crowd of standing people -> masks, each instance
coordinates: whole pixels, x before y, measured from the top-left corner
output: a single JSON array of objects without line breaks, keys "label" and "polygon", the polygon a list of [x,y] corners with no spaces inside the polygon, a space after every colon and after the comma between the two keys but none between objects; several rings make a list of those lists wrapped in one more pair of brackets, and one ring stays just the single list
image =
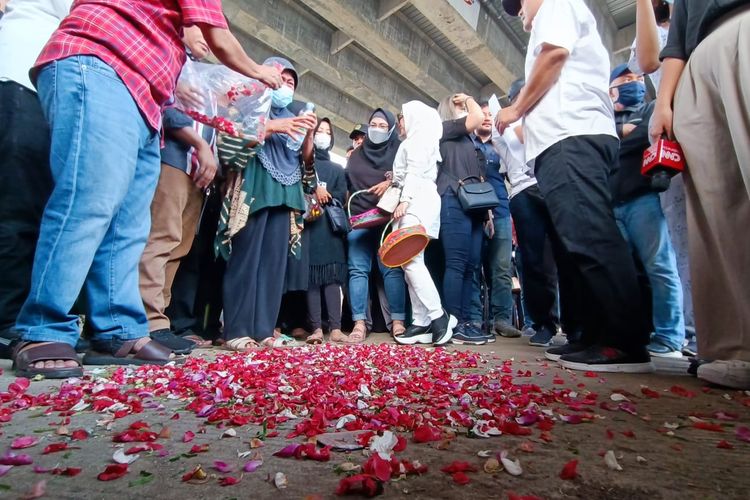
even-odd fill
[{"label": "crowd of standing people", "polygon": [[[331,160],[335,124],[293,97],[303,78],[288,59],[273,56],[260,64],[249,57],[229,29],[219,1],[121,0],[11,0],[0,23],[0,102],[2,106],[0,209],[0,345],[20,376],[81,377],[83,365],[178,363],[192,350],[217,344],[236,352],[326,341],[350,345],[364,342],[380,314],[397,344],[483,344],[526,334],[531,345],[546,348],[546,357],[574,370],[637,372],[653,371],[652,357],[698,356],[692,368],[703,379],[735,388],[750,388],[750,248],[740,229],[750,218],[748,101],[750,6],[745,0],[637,0],[637,33],[629,63],[612,67],[594,18],[583,0],[502,0],[506,12],[521,19],[530,36],[524,77],[512,83],[504,109],[460,92],[447,96],[435,108],[418,101],[405,102],[396,113],[379,106],[351,133],[345,168]],[[195,90],[177,80],[183,66],[211,54],[228,68],[273,88],[265,141],[257,145],[197,123],[172,103],[201,101]],[[645,150],[662,136],[680,141],[688,167],[665,191],[640,171]],[[386,265],[378,251],[386,230],[415,231],[433,242],[397,266]],[[526,324],[519,324],[514,289],[517,268]],[[565,345],[551,345],[560,330],[567,336]]]}]

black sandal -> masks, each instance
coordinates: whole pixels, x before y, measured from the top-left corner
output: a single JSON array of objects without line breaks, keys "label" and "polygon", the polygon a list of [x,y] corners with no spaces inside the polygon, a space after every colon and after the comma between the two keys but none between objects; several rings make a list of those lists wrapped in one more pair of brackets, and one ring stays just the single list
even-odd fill
[{"label": "black sandal", "polygon": [[[31,378],[40,375],[48,379],[62,379],[83,376],[83,369],[74,348],[67,343],[57,342],[44,343],[40,342],[17,342],[14,349],[13,358],[13,368],[19,377]],[[31,366],[38,362],[45,361],[58,361],[75,361],[79,366],[62,368],[38,368]],[[23,347],[32,346],[22,351]]]}]

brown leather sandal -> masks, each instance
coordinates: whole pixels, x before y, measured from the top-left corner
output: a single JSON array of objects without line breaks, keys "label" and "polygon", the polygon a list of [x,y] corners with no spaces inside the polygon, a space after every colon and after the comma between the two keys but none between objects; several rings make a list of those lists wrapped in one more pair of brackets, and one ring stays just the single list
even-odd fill
[{"label": "brown leather sandal", "polygon": [[[40,374],[49,379],[61,379],[83,376],[83,369],[74,348],[67,343],[55,342],[46,343],[26,342],[20,342],[15,346],[13,357],[14,361],[13,366],[18,377],[32,378]],[[79,366],[62,368],[39,368],[33,367],[34,363],[45,361],[58,361],[75,361]],[[22,348],[29,347],[21,352]]]},{"label": "brown leather sandal", "polygon": [[171,362],[179,363],[184,362],[185,358],[175,357],[170,357],[172,351],[158,342],[153,340],[148,341],[139,351],[134,351],[135,346],[139,339],[135,339],[123,342],[117,351],[113,354],[90,351],[84,356],[83,363],[87,365],[164,365]]}]

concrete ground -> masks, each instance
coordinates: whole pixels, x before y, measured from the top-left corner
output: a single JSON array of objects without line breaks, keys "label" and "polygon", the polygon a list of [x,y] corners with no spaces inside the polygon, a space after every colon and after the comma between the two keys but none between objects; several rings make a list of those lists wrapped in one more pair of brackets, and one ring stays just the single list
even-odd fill
[{"label": "concrete ground", "polygon": [[[748,498],[750,486],[750,437],[743,434],[750,424],[750,394],[708,387],[686,374],[687,360],[657,361],[658,372],[646,375],[584,374],[567,371],[543,359],[543,350],[526,345],[527,339],[499,339],[496,343],[478,347],[451,346],[447,349],[476,351],[486,361],[477,370],[489,370],[512,358],[514,368],[534,371],[532,382],[545,390],[564,388],[596,392],[603,404],[590,410],[596,414],[591,422],[576,425],[556,424],[547,440],[537,431],[527,437],[506,435],[474,440],[463,435],[442,443],[417,444],[410,441],[402,457],[422,462],[430,468],[426,474],[384,484],[383,498],[502,498],[657,499],[661,498],[708,499]],[[271,457],[272,452],[301,439],[288,440],[283,437],[293,425],[282,426],[280,436],[265,440],[262,468],[242,475],[238,485],[223,487],[217,483],[222,474],[212,469],[215,459],[238,464],[237,450],[248,450],[249,438],[260,430],[252,425],[237,428],[238,437],[221,439],[224,430],[208,425],[192,412],[184,411],[186,400],[158,398],[144,405],[144,412],[116,420],[111,429],[102,426],[102,415],[88,408],[77,412],[62,413],[39,407],[16,412],[10,421],[0,424],[0,453],[7,451],[17,437],[34,436],[41,441],[36,446],[12,451],[31,455],[35,465],[16,466],[4,471],[0,465],[0,498],[34,498],[33,487],[45,480],[44,498],[295,498],[304,499],[335,498],[334,492],[341,477],[333,469],[344,462],[364,463],[362,452],[334,453],[329,463]],[[125,477],[104,483],[96,477],[109,464],[116,449],[111,437],[138,419],[149,423],[156,432],[169,426],[158,442],[166,442],[166,452],[141,453]],[[523,473],[516,477],[505,472],[481,471],[487,459],[477,456],[483,450],[507,450],[522,463]],[[467,485],[458,485],[439,469],[455,460],[468,462],[478,468]],[[10,361],[0,360],[0,423],[4,409],[19,401],[4,391],[15,381]],[[209,475],[202,484],[182,482],[182,476],[200,464]],[[29,393],[57,392],[61,381],[32,381]],[[562,466],[574,459],[579,460],[577,479],[561,480]],[[72,441],[57,435],[83,428],[91,434],[85,441]],[[637,406],[637,412],[612,411],[623,399],[615,393],[622,393]],[[45,455],[44,446],[61,441],[78,448]],[[610,469],[602,456],[611,449],[623,471]],[[49,469],[82,468],[74,478],[48,473]],[[210,454],[186,454],[191,444],[210,444]],[[271,482],[277,472],[284,472],[289,486],[278,490]],[[213,359],[224,351],[199,349],[194,355]],[[387,334],[372,334],[367,343],[390,342]],[[182,437],[186,431],[197,431],[195,441],[184,445]],[[95,375],[105,377],[111,372],[99,369]]]}]

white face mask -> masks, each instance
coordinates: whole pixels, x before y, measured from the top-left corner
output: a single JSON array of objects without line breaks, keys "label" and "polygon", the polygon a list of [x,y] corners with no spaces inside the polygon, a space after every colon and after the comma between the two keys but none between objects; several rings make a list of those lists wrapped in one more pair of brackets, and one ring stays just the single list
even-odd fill
[{"label": "white face mask", "polygon": [[371,142],[375,144],[380,144],[388,140],[391,134],[392,130],[382,130],[371,126],[368,130],[368,136]]},{"label": "white face mask", "polygon": [[317,149],[326,150],[330,147],[331,141],[331,136],[327,134],[323,133],[317,133],[314,137],[314,145]]}]

